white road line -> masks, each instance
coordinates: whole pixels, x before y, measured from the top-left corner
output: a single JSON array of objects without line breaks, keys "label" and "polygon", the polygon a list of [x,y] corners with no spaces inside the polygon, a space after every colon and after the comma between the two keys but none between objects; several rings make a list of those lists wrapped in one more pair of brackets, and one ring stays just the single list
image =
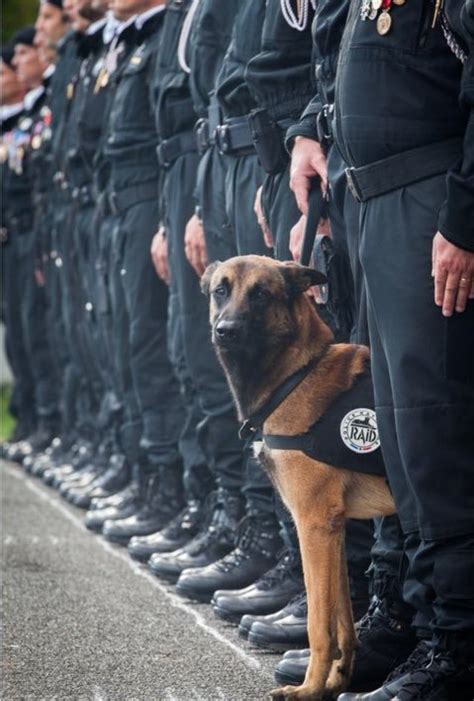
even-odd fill
[{"label": "white road line", "polygon": [[[202,615],[191,606],[186,603],[176,595],[170,592],[160,583],[158,579],[135,562],[126,554],[100,537],[96,537],[92,540],[99,545],[110,554],[126,563],[136,575],[144,578],[153,586],[160,591],[162,595],[166,596],[172,606],[186,613],[194,618],[197,625],[222,644],[230,648],[233,652],[245,665],[254,670],[261,670],[262,666],[258,660],[251,656],[207,623]],[[42,483],[33,482],[20,468],[13,468],[4,462],[4,467],[11,476],[22,482],[33,492],[61,513],[77,528],[90,534],[82,520],[70,511],[59,499],[54,492],[50,493]]]}]

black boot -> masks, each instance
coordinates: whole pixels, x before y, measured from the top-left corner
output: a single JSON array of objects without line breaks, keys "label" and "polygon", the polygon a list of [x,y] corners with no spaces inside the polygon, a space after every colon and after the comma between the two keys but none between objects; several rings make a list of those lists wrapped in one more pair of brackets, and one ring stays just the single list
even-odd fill
[{"label": "black boot", "polygon": [[240,588],[254,582],[275,564],[277,555],[282,543],[279,533],[279,525],[274,515],[248,515],[242,521],[239,527],[237,546],[223,558],[202,568],[195,568],[182,572],[176,586],[176,592],[181,595],[194,600],[208,602],[216,590]]},{"label": "black boot", "polygon": [[173,552],[165,553],[156,553],[150,557],[148,564],[149,568],[155,575],[172,582],[176,582],[182,571],[186,569],[203,567],[220,559],[232,550],[235,540],[235,534],[243,511],[243,500],[239,493],[233,494],[221,488],[215,493],[211,494],[205,507],[208,517],[204,524],[201,532],[184,546]]},{"label": "black boot", "polygon": [[111,499],[104,500],[103,508],[98,507],[87,512],[85,519],[85,524],[88,529],[98,532],[101,532],[105,522],[115,520],[122,520],[127,518],[140,511],[143,505],[141,494],[137,480],[134,479],[126,488],[116,495],[113,502]]},{"label": "black boot", "polygon": [[294,648],[304,648],[308,646],[307,625],[307,604],[306,593],[303,593],[284,608],[272,615],[257,617],[253,620],[250,616],[242,620],[242,628],[245,629],[250,623],[250,628],[247,635],[249,643],[257,647],[277,651],[284,651]]},{"label": "black boot", "polygon": [[124,456],[114,455],[109,457],[103,468],[93,481],[84,487],[80,488],[72,488],[67,495],[67,499],[76,506],[86,509],[90,504],[94,494],[98,495],[103,494],[107,496],[126,486],[130,480],[130,468],[126,461]]},{"label": "black boot", "polygon": [[[359,691],[363,691],[379,687],[392,671],[406,660],[417,644],[417,638],[409,623],[390,614],[388,605],[375,598],[367,613],[356,625],[359,644],[356,648],[350,688]],[[300,657],[292,668],[290,664],[283,661],[278,665],[276,673],[284,675],[287,684],[300,685],[304,679],[310,655]],[[293,673],[292,669],[296,672],[292,681],[287,680]],[[255,627],[252,626],[249,636],[249,641]]]},{"label": "black boot", "polygon": [[384,684],[377,690],[364,694],[346,692],[338,697],[338,701],[472,701],[474,690],[474,657],[469,658],[448,647],[421,641],[406,662],[393,671]]},{"label": "black boot", "polygon": [[215,613],[222,619],[235,623],[239,623],[243,615],[256,616],[261,616],[273,613],[285,606],[296,594],[301,592],[304,586],[301,562],[298,550],[284,550],[276,566],[267,572],[254,583],[243,589],[231,591],[216,591],[213,597],[212,602]]},{"label": "black boot", "polygon": [[183,508],[182,494],[183,490],[182,483],[182,467],[179,463],[173,466],[162,466],[159,471],[148,475],[143,475],[145,494],[142,509],[137,513],[123,520],[106,521],[101,532],[107,540],[125,545],[134,536],[148,535],[162,529]]},{"label": "black boot", "polygon": [[163,529],[157,532],[147,536],[136,536],[131,539],[128,545],[128,550],[131,556],[138,560],[145,562],[155,553],[164,553],[176,551],[196,536],[203,522],[203,504],[196,500],[190,500],[185,508]]}]

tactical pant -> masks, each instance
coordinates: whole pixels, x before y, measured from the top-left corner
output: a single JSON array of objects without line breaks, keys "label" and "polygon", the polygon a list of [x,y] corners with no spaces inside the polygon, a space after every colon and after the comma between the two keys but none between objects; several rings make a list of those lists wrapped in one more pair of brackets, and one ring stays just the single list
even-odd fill
[{"label": "tactical pant", "polygon": [[151,471],[162,466],[174,466],[179,462],[178,441],[183,420],[183,410],[178,384],[168,357],[167,334],[168,295],[167,286],[157,277],[150,255],[151,242],[158,226],[158,208],[157,199],[140,201],[118,213],[112,236],[110,276],[109,282],[112,307],[114,341],[122,387],[124,406],[126,442],[133,445],[138,455],[139,448],[144,458],[145,469]]},{"label": "tactical pant", "polygon": [[443,631],[472,630],[474,626],[474,597],[472,585],[474,578],[474,374],[474,301],[470,300],[464,313],[445,318],[434,302],[434,288],[431,272],[432,241],[436,232],[439,205],[446,197],[445,175],[440,175],[374,198],[361,206],[361,259],[367,282],[369,323],[376,408],[383,452],[389,478],[404,532],[415,542],[410,559],[411,584],[404,593],[423,619],[428,618],[433,629]]},{"label": "tactical pant", "polygon": [[192,414],[196,417],[200,412],[203,418],[197,425],[198,439],[207,462],[219,486],[233,492],[240,491],[243,479],[242,450],[238,436],[238,425],[233,401],[222,369],[219,364],[212,345],[209,322],[208,302],[200,290],[199,279],[187,260],[184,251],[184,238],[186,224],[194,213],[194,192],[198,162],[197,153],[187,153],[177,158],[167,170],[163,187],[163,198],[166,216],[165,223],[168,241],[168,255],[171,274],[171,297],[173,301],[172,314],[179,317],[178,327],[182,343],[174,346],[173,362],[185,392],[197,398],[199,411],[193,406]]},{"label": "tactical pant", "polygon": [[7,332],[8,354],[15,383],[15,401],[19,420],[27,433],[33,432],[36,421],[35,398],[35,386],[31,360],[28,351],[26,333],[22,321],[22,308],[28,268],[24,259],[26,253],[21,251],[25,245],[21,240],[22,233],[14,230],[10,230],[8,243],[2,247],[2,252],[4,296],[4,320]]},{"label": "tactical pant", "polygon": [[35,274],[36,263],[35,244],[35,230],[22,234],[18,241],[19,256],[18,261],[18,274],[22,284],[21,291],[21,305],[20,312],[24,338],[34,381],[34,391],[36,411],[39,419],[57,420],[60,412],[59,399],[59,381],[57,376],[48,332],[46,291],[44,285]]}]

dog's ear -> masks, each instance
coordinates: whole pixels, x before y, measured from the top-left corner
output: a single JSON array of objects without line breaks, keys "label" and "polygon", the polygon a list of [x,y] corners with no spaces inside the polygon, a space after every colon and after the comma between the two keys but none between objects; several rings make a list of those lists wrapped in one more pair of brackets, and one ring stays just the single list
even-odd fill
[{"label": "dog's ear", "polygon": [[313,268],[308,267],[292,262],[285,262],[282,268],[282,272],[286,283],[291,293],[296,294],[302,293],[314,285],[319,285],[327,283],[327,278],[324,274]]},{"label": "dog's ear", "polygon": [[221,261],[216,261],[208,265],[201,278],[200,283],[202,293],[209,296],[209,292],[210,284],[212,276],[217,268],[221,263]]}]

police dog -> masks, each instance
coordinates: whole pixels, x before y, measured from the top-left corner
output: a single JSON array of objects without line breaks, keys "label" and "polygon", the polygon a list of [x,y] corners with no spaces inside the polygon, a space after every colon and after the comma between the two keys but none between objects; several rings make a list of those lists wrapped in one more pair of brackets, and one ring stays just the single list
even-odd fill
[{"label": "police dog", "polygon": [[[318,271],[292,263],[281,263],[266,257],[251,255],[211,264],[204,273],[201,284],[203,292],[210,296],[210,318],[213,342],[229,383],[242,421],[256,414],[288,377],[307,365],[311,370],[263,422],[263,434],[302,434],[321,417],[338,396],[350,389],[370,361],[367,347],[347,344],[334,344],[332,333],[319,316],[306,290],[327,280]],[[263,441],[260,457],[295,521],[300,544],[308,602],[308,629],[311,657],[304,683],[299,687],[287,686],[270,692],[274,699],[320,700],[335,697],[346,689],[351,677],[353,656],[356,640],[349,590],[344,543],[345,518],[365,519],[389,515],[396,511],[386,480],[380,476],[347,470],[315,460],[299,450],[270,450]]]}]

